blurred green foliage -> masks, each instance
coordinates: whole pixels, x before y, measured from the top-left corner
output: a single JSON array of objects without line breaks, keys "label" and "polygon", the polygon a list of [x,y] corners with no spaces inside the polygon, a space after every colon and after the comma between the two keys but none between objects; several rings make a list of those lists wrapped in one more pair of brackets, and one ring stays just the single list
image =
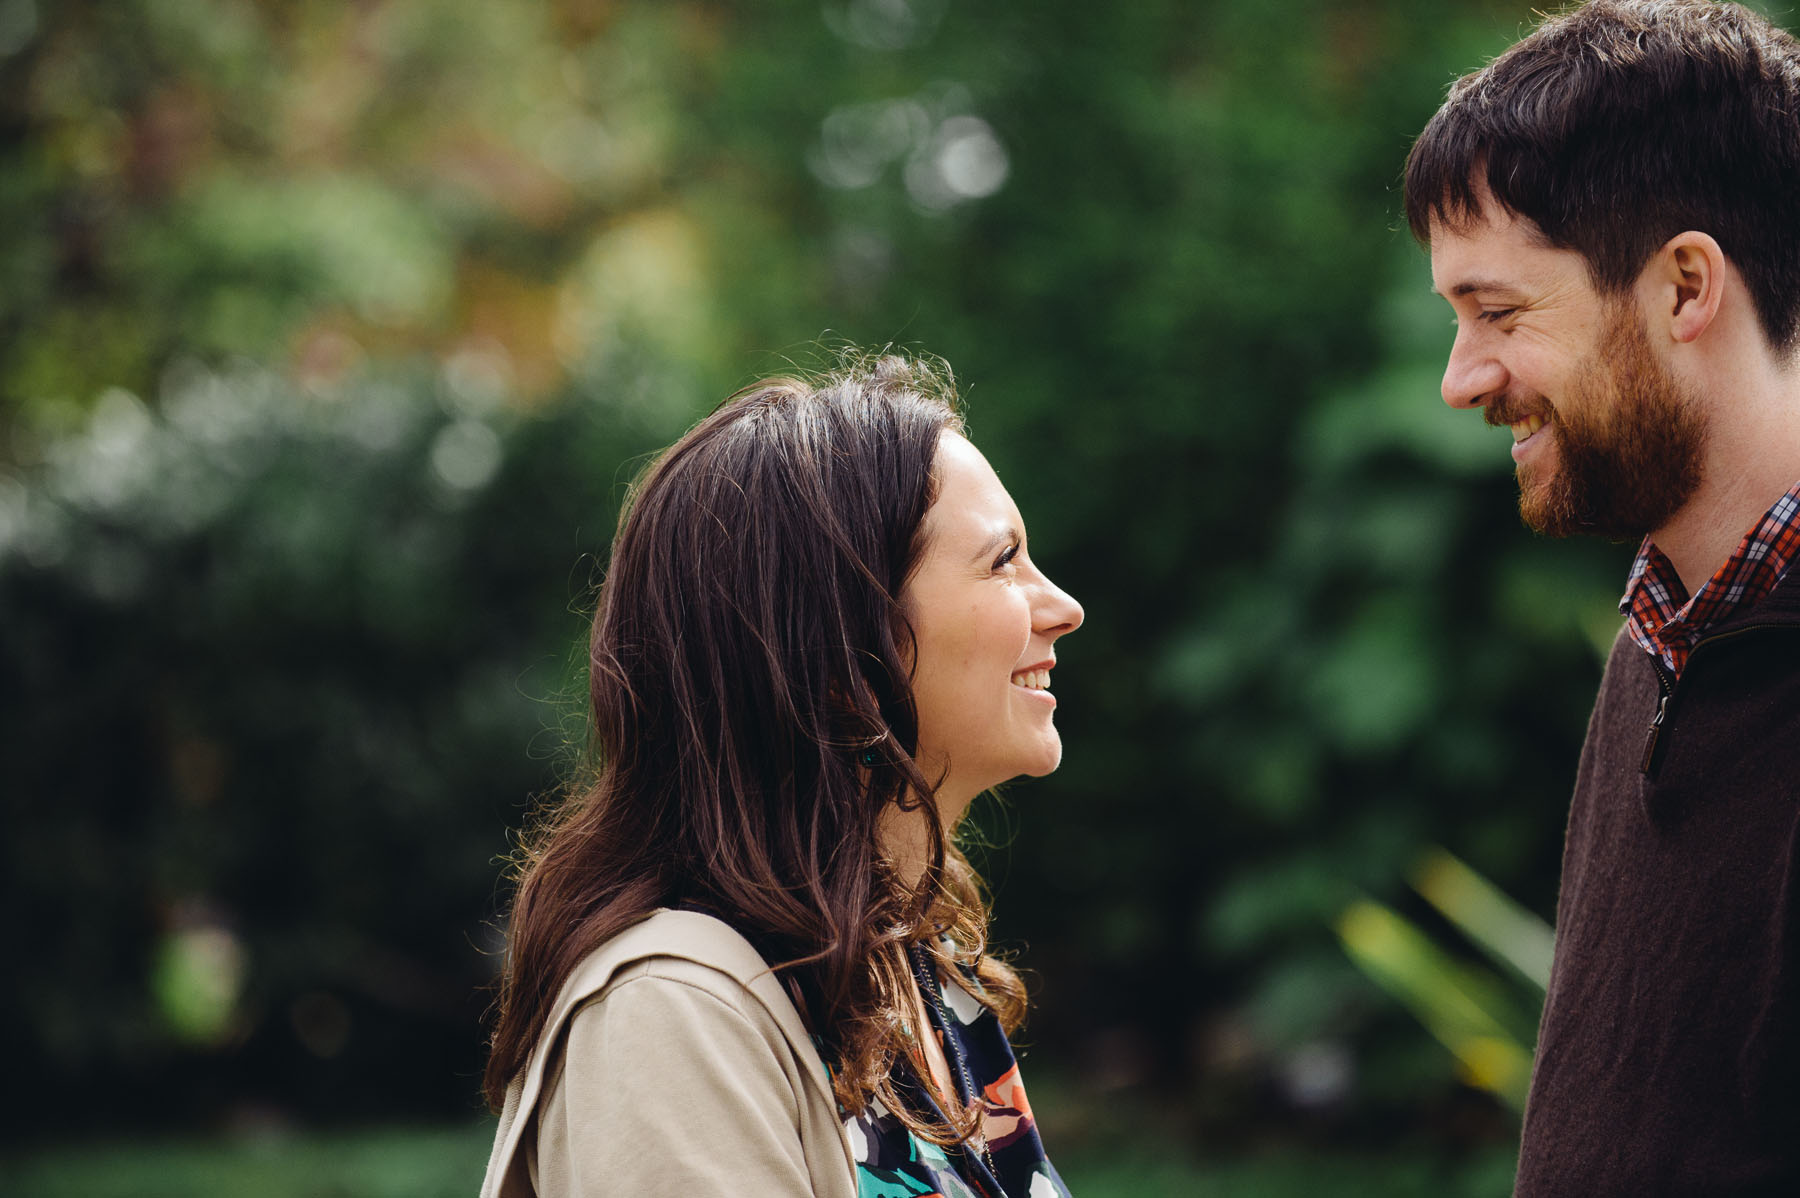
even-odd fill
[{"label": "blurred green foliage", "polygon": [[1514,1124],[1342,950],[1333,924],[1362,895],[1415,925],[1455,961],[1477,947],[1407,883],[1421,850],[1439,843],[1547,918],[1569,781],[1629,549],[1536,541],[1518,529],[1504,437],[1436,401],[1450,321],[1397,217],[1400,162],[1449,80],[1518,36],[1529,9],[1499,0],[982,5],[941,0],[812,0],[743,6],[702,0],[266,0],[0,0],[0,733],[10,766],[1,895],[20,919],[0,1020],[19,1037],[8,1128],[92,1128],[222,1120],[444,1115],[472,1111],[500,856],[577,741],[581,614],[634,465],[734,387],[827,339],[914,344],[954,363],[981,443],[1030,521],[1036,554],[1088,611],[1060,657],[1065,767],[977,812],[1001,935],[1040,979],[1028,1048],[1092,1104],[1136,1093],[1175,1113],[1161,1133],[1203,1146],[1307,1142],[1492,1150]]},{"label": "blurred green foliage", "polygon": [[426,1130],[406,1129],[299,1138],[275,1134],[249,1134],[223,1140],[196,1140],[153,1144],[121,1142],[97,1150],[37,1152],[8,1163],[8,1192],[16,1198],[235,1198],[253,1194],[263,1198],[458,1198],[469,1193],[484,1167],[492,1139],[492,1127],[485,1123]]},{"label": "blurred green foliage", "polygon": [[[263,1198],[448,1198],[465,1195],[485,1164],[493,1129],[487,1122],[467,1127],[299,1137],[268,1136],[149,1145],[125,1143],[77,1155],[66,1151],[38,1152],[17,1160],[8,1176],[12,1198],[234,1198],[251,1193]],[[1061,1171],[1075,1192],[1095,1198],[1237,1198],[1248,1193],[1263,1198],[1312,1198],[1322,1175],[1333,1178],[1333,1193],[1350,1198],[1484,1198],[1505,1193],[1511,1182],[1511,1154],[1491,1153],[1451,1167],[1395,1156],[1265,1154],[1253,1159],[1222,1164],[1199,1162],[1177,1145],[1137,1142],[1094,1158],[1077,1153]]]}]

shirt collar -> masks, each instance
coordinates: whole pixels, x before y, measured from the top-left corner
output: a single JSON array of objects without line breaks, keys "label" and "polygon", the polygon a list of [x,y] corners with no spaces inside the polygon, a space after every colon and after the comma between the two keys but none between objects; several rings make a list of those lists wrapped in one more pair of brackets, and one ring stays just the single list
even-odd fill
[{"label": "shirt collar", "polygon": [[1768,595],[1800,553],[1800,482],[1796,482],[1745,535],[1734,552],[1691,597],[1668,557],[1646,536],[1632,565],[1620,606],[1630,637],[1644,649],[1659,658],[1670,673],[1678,676],[1691,649],[1704,632],[1729,616],[1755,605]]}]

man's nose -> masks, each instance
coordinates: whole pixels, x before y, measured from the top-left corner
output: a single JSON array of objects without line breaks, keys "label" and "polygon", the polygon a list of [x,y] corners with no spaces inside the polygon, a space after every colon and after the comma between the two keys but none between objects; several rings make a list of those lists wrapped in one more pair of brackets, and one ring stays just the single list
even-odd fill
[{"label": "man's nose", "polygon": [[1504,389],[1508,379],[1505,368],[1490,351],[1475,330],[1463,326],[1458,331],[1449,356],[1441,386],[1442,397],[1447,404],[1455,408],[1478,408]]}]

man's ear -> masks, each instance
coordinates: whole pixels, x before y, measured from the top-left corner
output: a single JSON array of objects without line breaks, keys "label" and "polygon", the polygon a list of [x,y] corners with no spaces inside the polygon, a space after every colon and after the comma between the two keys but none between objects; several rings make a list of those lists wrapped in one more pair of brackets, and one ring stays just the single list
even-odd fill
[{"label": "man's ear", "polygon": [[1652,322],[1665,321],[1668,334],[1676,342],[1687,343],[1697,340],[1711,325],[1719,312],[1727,280],[1726,259],[1716,240],[1703,232],[1691,230],[1677,234],[1655,252],[1640,278],[1640,293],[1648,296],[1652,304],[1648,315]]}]

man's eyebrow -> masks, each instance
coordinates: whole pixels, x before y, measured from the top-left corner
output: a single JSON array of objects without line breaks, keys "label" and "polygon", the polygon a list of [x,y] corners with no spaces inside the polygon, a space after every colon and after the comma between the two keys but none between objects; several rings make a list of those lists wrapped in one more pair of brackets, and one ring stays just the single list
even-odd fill
[{"label": "man's eyebrow", "polygon": [[987,557],[1004,544],[1021,540],[1021,536],[1015,528],[1009,526],[993,532],[970,557],[971,562]]},{"label": "man's eyebrow", "polygon": [[1460,282],[1450,289],[1450,297],[1459,298],[1478,292],[1495,292],[1519,295],[1519,288],[1514,284],[1498,280],[1477,278]]}]

